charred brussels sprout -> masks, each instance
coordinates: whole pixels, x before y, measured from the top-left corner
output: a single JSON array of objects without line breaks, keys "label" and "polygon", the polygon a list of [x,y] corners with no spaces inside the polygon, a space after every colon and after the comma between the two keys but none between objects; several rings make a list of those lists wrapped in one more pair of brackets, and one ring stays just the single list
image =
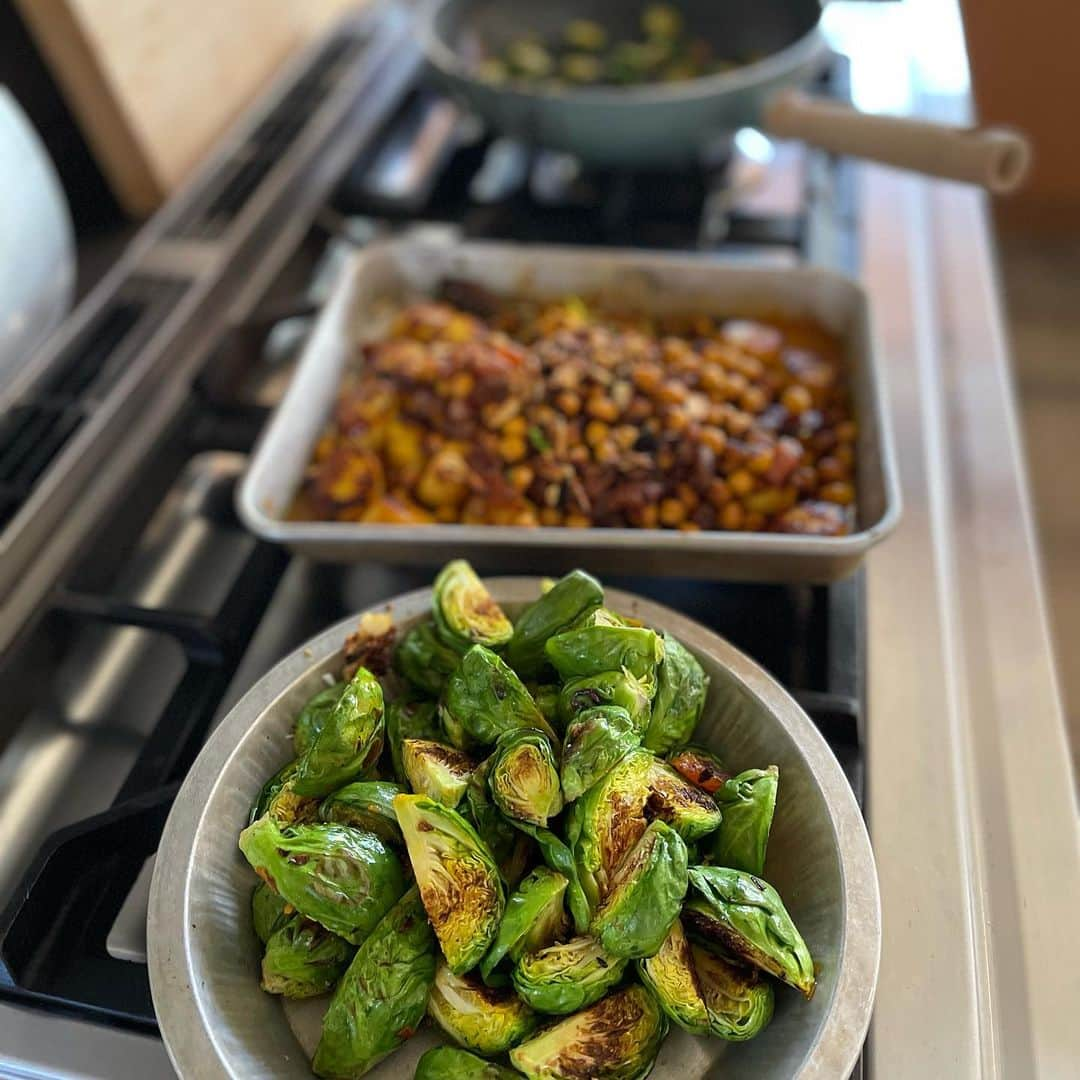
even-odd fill
[{"label": "charred brussels sprout", "polygon": [[258,875],[275,889],[297,911],[353,943],[361,942],[404,892],[405,886],[400,861],[390,848],[375,835],[335,824],[300,825],[282,829],[271,817],[263,817],[240,833],[239,847]]},{"label": "charred brussels sprout", "polygon": [[569,802],[576,800],[597,782],[627,753],[640,744],[641,736],[626,710],[617,706],[601,706],[582,711],[567,727],[564,741],[560,776],[564,797]]},{"label": "charred brussels sprout", "polygon": [[445,644],[462,652],[477,644],[493,648],[506,644],[513,637],[514,627],[467,562],[463,560],[455,560],[444,567],[435,580],[433,594],[433,613],[436,630]]},{"label": "charred brussels sprout", "polygon": [[764,871],[767,845],[777,798],[778,784],[778,767],[772,766],[764,770],[757,769],[744,771],[726,782],[715,797],[723,812],[723,822],[712,841],[710,861],[718,865],[759,875]]},{"label": "charred brussels sprout", "polygon": [[447,1046],[439,1046],[431,1049],[424,1053],[417,1064],[414,1080],[520,1080],[519,1074],[511,1070],[480,1058],[464,1050]]},{"label": "charred brussels sprout", "polygon": [[564,905],[564,896],[568,882],[566,877],[545,867],[538,867],[527,876],[509,898],[494,942],[480,965],[480,972],[485,981],[493,983],[492,977],[498,964],[505,958],[515,963],[525,952],[534,952],[563,937],[569,927]]},{"label": "charred brussels sprout", "polygon": [[658,952],[651,957],[637,961],[638,972],[642,981],[653,993],[665,1013],[677,1025],[692,1034],[705,1035],[710,1032],[709,1016],[699,983],[690,944],[686,938],[680,920],[676,919]]},{"label": "charred brussels sprout", "polygon": [[667,760],[673,768],[697,787],[709,794],[715,795],[731,775],[720,758],[707,749],[699,746],[687,745],[669,753]]},{"label": "charred brussels sprout", "polygon": [[403,746],[403,763],[407,779],[414,792],[425,795],[449,807],[456,807],[464,795],[470,778],[475,768],[475,762],[464,753],[435,741],[420,739],[406,739]]},{"label": "charred brussels sprout", "polygon": [[249,813],[248,824],[252,824],[268,812],[273,801],[292,780],[295,776],[298,764],[297,759],[287,763],[265,783]]},{"label": "charred brussels sprout", "polygon": [[683,841],[676,832],[662,821],[653,821],[619,866],[612,880],[611,889],[593,919],[591,931],[612,955],[627,958],[648,957],[658,951],[680,911],[687,887],[687,851]]},{"label": "charred brussels sprout", "polygon": [[574,679],[564,685],[560,693],[559,705],[562,721],[566,725],[581,712],[595,707],[610,706],[620,707],[626,710],[638,734],[643,737],[648,725],[650,716],[650,692],[647,684],[637,679],[628,672],[612,670]]},{"label": "charred brussels sprout", "polygon": [[761,878],[745,872],[721,867],[692,867],[689,872],[690,883],[699,898],[687,905],[684,917],[688,928],[708,941],[716,942],[732,957],[775,976],[799,990],[808,998],[812,996],[815,984],[813,961],[805,943],[775,889]]},{"label": "charred brussels sprout", "polygon": [[697,659],[676,639],[668,634],[664,634],[664,658],[657,671],[657,688],[643,745],[661,755],[689,740],[700,718],[706,697],[709,681]]},{"label": "charred brussels sprout", "polygon": [[440,713],[448,738],[460,749],[493,744],[504,732],[524,728],[536,728],[554,741],[556,737],[520,679],[497,655],[482,646],[476,646],[468,651],[447,683],[440,708]]},{"label": "charred brussels sprout", "polygon": [[432,621],[426,621],[412,628],[397,646],[394,656],[394,665],[399,674],[420,691],[434,697],[438,697],[448,677],[455,669],[460,659],[460,653],[440,640]]},{"label": "charred brussels sprout", "polygon": [[400,783],[406,780],[403,758],[403,744],[406,739],[423,739],[438,740],[442,738],[442,730],[438,722],[437,707],[434,702],[394,700],[386,706],[386,734],[391,756],[394,776]]},{"label": "charred brussels sprout", "polygon": [[561,579],[519,616],[505,653],[507,661],[514,670],[524,678],[534,677],[548,664],[544,646],[549,638],[569,628],[583,615],[599,606],[603,601],[603,588],[591,575],[576,569]]},{"label": "charred brussels sprout", "polygon": [[549,1028],[510,1052],[511,1064],[531,1080],[575,1080],[585,1076],[595,1080],[642,1080],[650,1072],[668,1028],[666,1018],[649,992],[640,986],[633,985],[612,993],[597,1003]]},{"label": "charred brussels sprout", "polygon": [[345,683],[339,682],[324,688],[310,698],[297,717],[293,729],[293,740],[294,750],[298,758],[305,754],[333,711],[345,687]]},{"label": "charred brussels sprout", "polygon": [[325,822],[346,825],[373,833],[389,844],[401,845],[403,840],[393,807],[393,798],[405,790],[399,785],[384,781],[357,781],[339,789],[321,802],[319,809],[319,819]]},{"label": "charred brussels sprout", "polygon": [[478,964],[494,939],[504,910],[504,895],[499,873],[492,855],[471,825],[458,813],[425,796],[398,795],[394,804],[423,903],[451,970],[461,974]]},{"label": "charred brussels sprout", "polygon": [[580,881],[591,907],[595,908],[606,894],[616,867],[645,831],[646,823],[644,812],[649,793],[649,774],[654,757],[646,751],[634,750],[629,753],[583,796],[572,803],[567,820],[567,836],[579,873]]},{"label": "charred brussels sprout", "polygon": [[445,1033],[463,1047],[485,1056],[494,1056],[503,1053],[519,1043],[535,1029],[539,1021],[532,1009],[511,990],[489,987],[473,975],[456,975],[440,960],[428,1004],[428,1012]]},{"label": "charred brussels sprout", "polygon": [[355,1080],[412,1036],[423,1019],[435,971],[435,944],[416,889],[410,889],[363,942],[336,988],[323,1022],[322,1035],[312,1065],[315,1074],[328,1080]]},{"label": "charred brussels sprout", "polygon": [[567,1015],[593,1004],[621,981],[628,961],[610,955],[594,937],[579,936],[564,944],[554,944],[535,952],[527,953],[520,958],[513,972],[513,985],[519,996],[537,1011],[553,1015]]},{"label": "charred brussels sprout", "polygon": [[668,764],[655,759],[651,764],[649,779],[650,792],[648,800],[647,813],[650,817],[666,821],[687,842],[698,840],[721,827],[722,813],[715,800],[688,781]]},{"label": "charred brussels sprout", "polygon": [[657,666],[664,657],[664,642],[653,630],[642,627],[596,625],[568,631],[548,639],[545,648],[547,657],[564,681],[603,672],[625,670],[646,683],[654,677]]},{"label": "charred brussels sprout", "polygon": [[360,668],[347,686],[307,752],[299,760],[296,774],[292,782],[295,792],[302,796],[324,796],[348,783],[376,761],[382,748],[384,731],[382,690],[378,681],[366,668]]},{"label": "charred brussels sprout", "polygon": [[493,759],[489,758],[476,767],[466,788],[465,804],[468,818],[497,862],[501,876],[506,883],[513,886],[520,880],[526,869],[525,861],[530,846],[528,837],[519,832],[501,813],[491,799],[488,784],[488,777]]},{"label": "charred brussels sprout", "polygon": [[745,1041],[754,1037],[764,1029],[772,1018],[774,1006],[774,991],[771,983],[754,970],[736,966],[700,946],[692,945],[691,953],[709,1020],[709,1029],[712,1034],[728,1041]]},{"label": "charred brussels sprout", "polygon": [[521,729],[504,733],[498,740],[488,778],[489,787],[495,803],[503,813],[514,819],[543,827],[549,819],[561,811],[563,803],[557,764],[548,738],[538,730]]},{"label": "charred brussels sprout", "polygon": [[264,945],[273,933],[288,921],[291,916],[285,911],[288,906],[287,901],[262,880],[253,890],[251,903],[253,928],[260,942]]},{"label": "charred brussels sprout", "polygon": [[261,986],[264,991],[293,999],[302,999],[326,993],[338,982],[355,952],[355,946],[318,924],[299,915],[294,915],[268,938],[261,968]]}]

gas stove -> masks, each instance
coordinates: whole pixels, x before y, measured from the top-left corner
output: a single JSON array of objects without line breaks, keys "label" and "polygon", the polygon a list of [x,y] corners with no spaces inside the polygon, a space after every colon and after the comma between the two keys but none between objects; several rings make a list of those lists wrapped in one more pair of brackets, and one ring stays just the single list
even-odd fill
[{"label": "gas stove", "polygon": [[[817,263],[858,274],[861,248],[855,168],[844,162],[745,132],[692,174],[586,174],[567,158],[494,137],[426,82],[405,13],[391,6],[343,23],[295,63],[185,192],[156,217],[18,382],[1,391],[8,428],[0,442],[0,636],[5,648],[0,685],[9,718],[0,757],[0,1033],[0,1072],[39,1076],[167,1076],[170,1069],[158,1038],[145,964],[145,909],[152,859],[171,801],[207,734],[245,690],[283,655],[334,619],[430,581],[430,572],[382,565],[329,566],[290,556],[247,535],[233,513],[233,491],[345,252],[389,235],[421,231],[442,236],[689,249],[710,257]],[[624,579],[605,573],[610,583],[655,597],[714,627],[789,687],[834,747],[861,804],[873,806],[866,732],[880,722],[868,697],[867,642],[872,636],[865,575],[828,587],[783,587]],[[850,93],[848,62],[839,54],[820,89],[844,98]]]}]

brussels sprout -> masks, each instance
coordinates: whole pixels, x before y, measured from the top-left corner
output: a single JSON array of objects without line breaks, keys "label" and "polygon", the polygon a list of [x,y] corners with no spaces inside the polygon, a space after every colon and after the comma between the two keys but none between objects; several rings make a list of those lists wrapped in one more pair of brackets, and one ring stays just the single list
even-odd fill
[{"label": "brussels sprout", "polygon": [[462,653],[477,643],[493,649],[505,644],[513,637],[514,627],[467,562],[463,560],[455,560],[445,566],[436,578],[433,589],[433,612],[435,625],[438,635],[445,644]]},{"label": "brussels sprout", "polygon": [[652,629],[641,627],[596,625],[568,631],[548,639],[545,646],[546,655],[564,681],[584,676],[625,669],[638,679],[647,682],[654,677],[657,665],[664,658],[664,642]]},{"label": "brussels sprout", "polygon": [[617,706],[602,706],[584,710],[568,725],[564,740],[560,776],[564,797],[569,802],[576,800],[597,782],[627,753],[640,744],[641,736],[626,710]]},{"label": "brussels sprout", "polygon": [[508,885],[513,886],[520,880],[525,871],[530,847],[529,838],[517,830],[499,811],[491,799],[488,784],[488,776],[493,761],[490,757],[476,767],[467,785],[465,801],[470,821],[498,864],[500,875]]},{"label": "brussels sprout", "polygon": [[553,730],[560,730],[562,726],[559,710],[559,700],[561,689],[557,684],[537,684],[529,683],[526,687],[540,712]]},{"label": "brussels sprout", "polygon": [[395,779],[400,783],[404,783],[406,779],[403,760],[403,743],[407,738],[440,740],[443,734],[437,715],[437,707],[435,702],[395,700],[388,703],[386,709],[386,736],[389,747]]},{"label": "brussels sprout", "polygon": [[292,782],[295,793],[304,796],[324,796],[348,783],[376,761],[383,745],[383,695],[378,680],[366,668],[360,668],[342,693],[341,697],[307,752],[299,760],[296,775]]},{"label": "brussels sprout", "polygon": [[318,819],[319,799],[299,796],[295,790],[295,773],[270,797],[266,807],[266,814],[282,827],[300,824],[310,824]]},{"label": "brussels sprout", "polygon": [[356,950],[355,946],[301,915],[294,915],[268,939],[261,966],[261,986],[264,991],[293,999],[302,999],[326,993],[335,985],[348,966]]},{"label": "brussels sprout", "polygon": [[602,25],[594,21],[586,19],[575,19],[568,22],[564,30],[564,38],[567,44],[576,49],[595,51],[601,50],[607,42],[607,32]]},{"label": "brussels sprout", "polygon": [[521,728],[536,728],[555,741],[556,736],[517,675],[495,654],[482,646],[475,646],[464,655],[458,668],[448,680],[440,707],[440,715],[449,740],[460,749],[468,750],[475,745],[492,745],[504,732]]},{"label": "brussels sprout", "polygon": [[378,836],[335,824],[298,825],[282,829],[271,817],[263,817],[240,833],[239,847],[258,875],[299,912],[356,945],[363,940],[406,889],[400,863],[391,849]]},{"label": "brussels sprout", "polygon": [[249,811],[248,824],[252,824],[267,813],[272,802],[295,776],[298,765],[298,761],[294,759],[285,765],[264,784],[257,799]]},{"label": "brussels sprout", "polygon": [[733,965],[715,954],[697,945],[693,945],[690,950],[709,1019],[709,1029],[714,1036],[730,1041],[745,1041],[754,1037],[764,1029],[772,1018],[774,1005],[774,992],[772,984],[755,970]]},{"label": "brussels sprout", "polygon": [[639,734],[643,736],[649,723],[651,693],[648,685],[626,671],[606,671],[572,680],[564,685],[560,694],[560,715],[566,725],[579,713],[590,708],[604,706],[617,706],[626,710]]},{"label": "brussels sprout", "polygon": [[519,729],[506,732],[498,740],[488,777],[489,788],[496,805],[507,817],[544,827],[549,819],[561,811],[563,803],[557,764],[547,737],[538,730]]},{"label": "brussels sprout", "polygon": [[523,678],[534,677],[547,666],[545,643],[551,637],[569,628],[584,614],[599,606],[603,600],[603,588],[595,578],[580,570],[575,570],[562,578],[519,616],[505,653],[507,662]]},{"label": "brussels sprout", "polygon": [[453,1047],[441,1046],[430,1049],[424,1053],[417,1064],[414,1080],[520,1080],[520,1075],[514,1071],[484,1060],[466,1051]]},{"label": "brussels sprout", "polygon": [[590,936],[579,936],[564,944],[554,944],[540,950],[524,954],[516,964],[512,977],[514,987],[519,996],[537,1011],[554,1015],[567,1015],[593,1004],[621,981],[628,961],[610,955],[596,939]]},{"label": "brussels sprout", "polygon": [[319,809],[319,819],[325,822],[341,824],[373,833],[388,844],[401,845],[403,841],[393,806],[393,798],[405,790],[399,785],[384,781],[357,781],[339,789],[321,802]]},{"label": "brussels sprout", "polygon": [[680,911],[687,887],[687,854],[685,845],[678,833],[662,821],[652,821],[635,846],[621,862],[612,880],[610,890],[594,917],[590,930],[612,955],[628,958],[648,957],[658,951]]},{"label": "brussels sprout", "polygon": [[510,42],[506,49],[506,59],[519,75],[536,79],[543,78],[551,73],[553,62],[551,55],[539,42],[530,37],[522,37]]},{"label": "brussels sprout", "polygon": [[608,608],[601,606],[587,611],[574,622],[573,629],[582,629],[588,627],[617,627],[641,624],[636,622],[631,622]]},{"label": "brussels sprout", "polygon": [[705,1035],[710,1032],[709,1016],[701,991],[690,945],[686,937],[680,920],[676,919],[658,952],[654,956],[636,961],[641,980],[653,993],[665,1013],[677,1025],[692,1034]]},{"label": "brussels sprout", "polygon": [[585,1077],[595,1080],[643,1080],[651,1070],[668,1029],[667,1020],[650,993],[641,986],[632,985],[611,994],[584,1010],[543,1031],[510,1052],[511,1064],[531,1080],[574,1080]]},{"label": "brussels sprout", "polygon": [[573,853],[582,886],[591,907],[595,909],[608,890],[611,877],[619,863],[644,833],[647,824],[644,812],[649,793],[649,775],[654,757],[645,750],[634,750],[629,753],[583,796],[571,804],[566,823],[567,838]]},{"label": "brussels sprout", "polygon": [[525,952],[534,952],[563,937],[569,927],[564,905],[564,895],[569,881],[566,877],[546,867],[538,867],[527,876],[509,898],[495,940],[480,965],[480,972],[485,981],[494,986],[493,972],[504,957],[515,963]]},{"label": "brussels sprout", "polygon": [[585,933],[591,921],[592,909],[589,900],[581,884],[578,868],[570,848],[554,833],[549,829],[538,827],[530,823],[518,821],[515,826],[535,839],[540,850],[542,859],[549,868],[563,875],[568,880],[566,898],[575,929],[578,933]]},{"label": "brussels sprout", "polygon": [[511,990],[489,987],[473,975],[456,975],[441,960],[437,966],[434,984],[429,998],[428,1011],[433,1020],[458,1044],[483,1056],[496,1056],[518,1044],[538,1027],[539,1019],[532,1009]]},{"label": "brussels sprout", "polygon": [[687,927],[706,940],[718,943],[728,955],[773,975],[799,990],[809,999],[815,988],[813,961],[805,943],[775,889],[761,878],[742,871],[718,867],[691,867],[689,873],[690,882],[699,897],[687,905],[684,916]]},{"label": "brussels sprout", "polygon": [[715,795],[730,776],[722,761],[708,749],[693,745],[687,745],[669,753],[667,760],[682,776],[707,793]]},{"label": "brussels sprout", "polygon": [[409,784],[416,793],[426,795],[449,807],[456,807],[463,797],[470,778],[475,768],[475,762],[461,751],[432,740],[418,739],[405,739],[403,747],[403,763]]},{"label": "brussels sprout", "polygon": [[647,816],[665,821],[671,825],[685,841],[696,841],[721,827],[722,814],[714,799],[691,783],[667,763],[654,759],[650,766],[649,780],[650,792],[647,808]]},{"label": "brussels sprout", "polygon": [[709,681],[697,659],[673,636],[665,633],[663,661],[657,670],[657,688],[644,744],[650,750],[662,754],[689,740],[701,716],[707,693]]},{"label": "brussels sprout", "polygon": [[286,911],[287,901],[261,879],[253,891],[251,903],[253,928],[259,940],[264,945],[272,934],[289,920],[291,913]]},{"label": "brussels sprout", "polygon": [[422,795],[398,795],[394,804],[424,906],[452,971],[459,974],[469,970],[479,962],[495,937],[504,908],[504,895],[499,873],[492,855],[471,825],[458,812]]},{"label": "brussels sprout", "polygon": [[649,38],[674,39],[678,37],[682,31],[683,22],[681,13],[671,5],[657,3],[646,6],[641,17],[642,29]]},{"label": "brussels sprout", "polygon": [[333,711],[345,687],[345,683],[337,682],[320,690],[308,700],[295,720],[293,731],[293,739],[294,751],[299,759],[307,751]]},{"label": "brussels sprout", "polygon": [[754,769],[745,771],[726,781],[715,798],[723,811],[723,822],[712,841],[710,861],[718,865],[759,875],[764,871],[767,845],[777,798],[778,784],[778,766],[771,766],[766,770]]},{"label": "brussels sprout", "polygon": [[439,696],[449,675],[455,670],[460,660],[460,653],[440,640],[433,621],[426,621],[413,627],[404,637],[395,650],[394,665],[399,674],[419,690],[433,697]]},{"label": "brussels sprout", "polygon": [[413,1035],[422,1021],[435,972],[435,942],[416,888],[412,888],[403,896],[361,945],[334,992],[323,1022],[322,1034],[312,1065],[315,1074],[328,1080],[355,1080]]}]

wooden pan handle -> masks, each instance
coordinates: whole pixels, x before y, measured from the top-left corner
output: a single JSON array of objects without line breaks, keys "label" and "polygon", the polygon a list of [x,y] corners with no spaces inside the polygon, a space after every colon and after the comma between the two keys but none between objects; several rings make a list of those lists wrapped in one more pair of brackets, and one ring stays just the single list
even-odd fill
[{"label": "wooden pan handle", "polygon": [[816,99],[798,91],[782,91],[770,97],[765,106],[763,117],[766,130],[775,136],[798,139],[831,152],[859,157],[939,177],[977,184],[1001,195],[1016,190],[1027,176],[1031,153],[1026,136],[1007,128],[964,129],[905,118],[868,115],[834,102]]}]

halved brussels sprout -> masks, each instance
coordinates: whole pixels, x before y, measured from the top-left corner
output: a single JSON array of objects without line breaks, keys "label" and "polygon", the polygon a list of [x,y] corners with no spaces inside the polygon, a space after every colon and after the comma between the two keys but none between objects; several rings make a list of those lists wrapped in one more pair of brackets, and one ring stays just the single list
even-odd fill
[{"label": "halved brussels sprout", "polygon": [[813,995],[815,984],[813,961],[804,941],[775,889],[759,877],[742,871],[718,867],[692,867],[689,871],[690,882],[698,897],[686,906],[684,919],[688,928],[706,940],[718,943],[728,955],[773,975],[799,990],[809,999]]},{"label": "halved brussels sprout", "polygon": [[566,943],[558,943],[521,956],[513,972],[513,985],[519,996],[537,1011],[553,1015],[567,1015],[593,1004],[621,981],[628,961],[610,955],[596,939],[590,936],[579,936]]},{"label": "halved brussels sprout", "polygon": [[564,685],[560,693],[559,706],[563,723],[567,724],[582,711],[595,707],[614,706],[624,708],[630,717],[638,734],[643,736],[649,723],[651,704],[651,693],[648,685],[627,672],[619,670],[602,672],[592,675],[574,679]]},{"label": "halved brussels sprout", "polygon": [[636,844],[621,862],[612,880],[610,890],[594,917],[590,930],[613,956],[636,958],[651,956],[659,950],[681,908],[687,889],[687,853],[685,844],[676,831],[662,821],[652,821]]},{"label": "halved brussels sprout", "polygon": [[294,751],[299,759],[307,751],[333,711],[346,685],[341,681],[320,690],[308,700],[295,720],[293,731],[293,739]]},{"label": "halved brussels sprout", "polygon": [[644,740],[645,747],[661,755],[690,740],[700,718],[707,694],[709,680],[696,658],[674,636],[664,633],[664,659],[657,669],[657,690],[652,706],[651,716]]},{"label": "halved brussels sprout", "polygon": [[566,823],[567,836],[579,873],[580,881],[591,907],[595,909],[608,890],[611,877],[619,863],[644,833],[647,824],[644,811],[649,793],[649,776],[654,756],[643,750],[634,750],[629,753],[583,796],[571,804]]},{"label": "halved brussels sprout", "polygon": [[553,831],[517,820],[516,827],[533,838],[540,850],[542,859],[549,868],[563,875],[567,880],[566,898],[575,929],[579,933],[585,933],[591,921],[592,909],[581,883],[578,868],[571,850]]},{"label": "halved brussels sprout", "polygon": [[294,759],[285,765],[264,784],[258,797],[249,811],[248,824],[252,824],[268,812],[272,801],[276,798],[290,781],[295,777],[298,761]]},{"label": "halved brussels sprout", "polygon": [[617,706],[601,706],[581,711],[567,727],[564,739],[560,777],[564,796],[567,802],[575,801],[597,782],[627,753],[640,744],[641,736],[626,710]]},{"label": "halved brussels sprout", "polygon": [[424,906],[452,971],[462,974],[478,964],[494,939],[504,910],[504,894],[497,867],[491,853],[471,825],[458,812],[422,795],[398,795],[394,804]]},{"label": "halved brussels sprout", "polygon": [[626,670],[638,679],[647,682],[655,676],[657,665],[664,659],[664,642],[653,630],[641,627],[594,625],[565,632],[548,639],[545,646],[546,655],[564,681],[610,671]]},{"label": "halved brussels sprout", "polygon": [[655,759],[651,765],[649,777],[650,792],[646,812],[648,817],[665,821],[673,827],[686,842],[695,841],[721,828],[722,813],[714,799],[691,783],[665,762]]},{"label": "halved brussels sprout", "polygon": [[265,992],[293,999],[302,999],[326,993],[336,984],[348,966],[356,950],[355,946],[318,924],[299,915],[294,915],[268,938],[261,966],[261,987]]},{"label": "halved brussels sprout", "polygon": [[292,910],[285,899],[261,879],[253,891],[251,900],[253,928],[260,942],[264,945],[273,933],[288,921],[292,915]]},{"label": "halved brussels sprout", "polygon": [[667,1019],[650,993],[641,986],[632,985],[611,994],[595,1004],[549,1028],[510,1052],[511,1064],[532,1080],[577,1080],[586,1076],[592,1080],[643,1080],[651,1070],[668,1029]]},{"label": "halved brussels sprout", "polygon": [[325,822],[341,824],[373,833],[389,844],[401,845],[403,840],[393,805],[393,799],[404,791],[400,785],[384,781],[358,781],[341,788],[324,799],[319,808],[319,819]]},{"label": "halved brussels sprout", "polygon": [[517,889],[509,898],[495,940],[480,965],[480,972],[485,981],[494,986],[493,972],[504,957],[515,963],[525,952],[534,952],[563,937],[568,929],[568,922],[564,905],[564,895],[568,882],[566,877],[546,867],[537,867],[520,884]]},{"label": "halved brussels sprout", "polygon": [[773,1015],[774,1003],[774,992],[772,984],[755,970],[733,965],[714,953],[697,945],[692,945],[691,954],[709,1019],[709,1029],[713,1035],[728,1041],[745,1041],[756,1036],[767,1026]]},{"label": "halved brussels sprout", "polygon": [[299,760],[295,776],[292,781],[294,791],[300,796],[325,796],[356,778],[376,761],[382,749],[384,730],[382,689],[377,679],[366,668],[360,668],[342,693],[337,703],[307,751]]},{"label": "halved brussels sprout", "polygon": [[581,570],[575,570],[562,578],[519,616],[511,639],[505,651],[507,662],[523,678],[535,677],[547,664],[544,644],[551,637],[569,628],[584,614],[603,603],[603,588],[595,578]]},{"label": "halved brussels sprout", "polygon": [[714,795],[731,775],[720,758],[704,747],[688,744],[669,753],[667,760],[682,776],[707,793]]},{"label": "halved brussels sprout", "polygon": [[437,965],[435,979],[428,1002],[428,1012],[438,1025],[456,1042],[467,1049],[489,1057],[503,1053],[519,1043],[537,1028],[539,1016],[511,990],[489,987],[473,975],[455,975],[446,964],[440,961]]},{"label": "halved brussels sprout", "polygon": [[555,684],[540,684],[528,683],[526,687],[533,699],[539,710],[553,730],[560,730],[562,726],[559,710],[559,699],[561,688]]},{"label": "halved brussels sprout", "polygon": [[439,696],[449,675],[455,670],[460,660],[460,653],[446,644],[439,638],[433,621],[426,621],[413,627],[405,636],[395,650],[394,665],[399,674],[419,690],[433,697]]},{"label": "halved brussels sprout", "polygon": [[407,738],[440,740],[443,734],[437,715],[437,705],[433,702],[399,700],[388,702],[386,709],[386,736],[389,747],[394,775],[400,784],[406,781],[403,759],[403,743]]},{"label": "halved brussels sprout", "polygon": [[477,644],[493,648],[506,644],[513,637],[514,627],[466,560],[455,560],[445,566],[436,578],[433,589],[433,613],[436,630],[445,644],[462,652]]},{"label": "halved brussels sprout", "polygon": [[715,797],[723,812],[723,822],[713,838],[710,853],[710,861],[718,865],[759,875],[764,871],[766,851],[778,793],[778,766],[771,766],[766,770],[754,769],[745,771],[726,781]]},{"label": "halved brussels sprout", "polygon": [[269,816],[260,819],[240,833],[239,846],[254,871],[299,912],[356,945],[361,942],[406,890],[400,860],[378,836],[336,824],[312,824],[282,828]]},{"label": "halved brussels sprout", "polygon": [[415,1073],[415,1080],[520,1080],[519,1074],[496,1064],[482,1059],[464,1050],[455,1047],[441,1046],[426,1051],[418,1061]]},{"label": "halved brussels sprout", "polygon": [[360,947],[334,992],[323,1022],[322,1035],[311,1066],[316,1075],[330,1080],[356,1080],[412,1036],[422,1021],[435,972],[435,942],[416,888],[412,888],[401,898]]},{"label": "halved brussels sprout", "polygon": [[478,765],[470,778],[466,791],[465,804],[467,811],[467,817],[496,860],[502,878],[511,887],[517,884],[525,872],[530,846],[529,838],[515,828],[501,813],[492,801],[488,785],[488,777],[493,759],[490,757]]},{"label": "halved brussels sprout", "polygon": [[653,992],[665,1014],[678,1026],[694,1035],[706,1035],[710,1032],[709,1016],[701,991],[690,945],[686,937],[680,920],[676,919],[658,952],[654,956],[636,961],[641,981]]},{"label": "halved brussels sprout", "polygon": [[587,611],[574,622],[573,629],[582,629],[588,627],[615,627],[635,625],[641,625],[637,622],[628,620],[605,606],[600,606]]},{"label": "halved brussels sprout", "polygon": [[448,739],[460,749],[468,750],[475,745],[486,746],[493,744],[503,732],[524,728],[536,728],[554,741],[556,736],[517,675],[495,654],[482,646],[475,646],[466,653],[457,669],[448,680],[440,706],[440,714]]},{"label": "halved brussels sprout", "polygon": [[548,738],[538,730],[520,729],[504,733],[498,740],[488,776],[489,789],[496,804],[503,813],[516,820],[528,822],[541,827],[561,811],[563,803],[557,764]]},{"label": "halved brussels sprout", "polygon": [[476,763],[461,751],[432,740],[418,739],[405,739],[403,746],[403,763],[407,779],[414,792],[428,796],[449,807],[456,807],[462,799]]}]

